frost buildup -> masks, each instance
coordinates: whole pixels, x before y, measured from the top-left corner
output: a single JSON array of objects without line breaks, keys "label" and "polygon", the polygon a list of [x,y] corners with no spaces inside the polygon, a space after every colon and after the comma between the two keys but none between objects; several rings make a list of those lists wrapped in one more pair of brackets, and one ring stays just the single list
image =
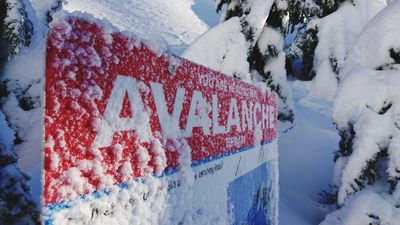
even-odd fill
[{"label": "frost buildup", "polygon": [[385,8],[369,21],[359,36],[348,56],[340,75],[344,78],[339,84],[333,107],[333,118],[341,138],[338,150],[335,155],[335,168],[333,181],[337,188],[337,204],[341,209],[327,216],[324,225],[339,224],[387,224],[392,225],[399,224],[400,212],[400,85],[400,63],[398,51],[400,44],[397,38],[400,33],[400,24],[392,22],[400,20],[400,2],[396,2]]},{"label": "frost buildup", "polygon": [[16,164],[17,158],[13,151],[5,148],[1,142],[0,145],[0,219],[0,225],[24,225],[39,224],[39,214],[37,210],[36,205],[32,199],[29,191],[30,191],[28,184],[29,177],[20,171],[20,170]]},{"label": "frost buildup", "polygon": [[233,17],[238,17],[240,20],[247,47],[247,60],[249,63],[249,70],[252,75],[252,79],[256,81],[263,80],[271,90],[277,93],[279,97],[279,112],[278,119],[282,121],[289,121],[293,122],[294,117],[290,100],[290,91],[287,84],[285,66],[285,54],[282,47],[284,47],[281,27],[283,23],[283,15],[279,14],[278,7],[285,8],[287,4],[283,1],[275,0],[264,1],[258,0],[220,0],[216,2],[217,11],[221,11],[225,4],[227,9],[223,16],[223,20],[227,20]]}]

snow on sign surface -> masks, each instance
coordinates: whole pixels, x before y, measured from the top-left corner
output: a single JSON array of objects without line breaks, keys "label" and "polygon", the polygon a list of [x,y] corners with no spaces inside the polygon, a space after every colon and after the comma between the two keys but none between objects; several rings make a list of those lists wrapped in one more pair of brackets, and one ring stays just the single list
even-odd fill
[{"label": "snow on sign surface", "polygon": [[245,186],[249,186],[248,182],[235,182],[236,177],[253,177],[255,184],[249,193],[248,216],[241,216],[241,220],[269,219],[256,211],[266,212],[271,203],[266,204],[264,200],[271,196],[265,191],[273,189],[273,177],[261,176],[263,172],[276,167],[270,162],[273,157],[266,145],[276,150],[276,105],[274,96],[270,93],[175,56],[169,55],[153,44],[147,44],[118,32],[101,22],[72,16],[53,23],[47,43],[46,79],[44,171],[43,193],[44,219],[47,224],[179,224],[215,224],[239,222],[232,215],[234,205],[242,202],[235,193]]}]

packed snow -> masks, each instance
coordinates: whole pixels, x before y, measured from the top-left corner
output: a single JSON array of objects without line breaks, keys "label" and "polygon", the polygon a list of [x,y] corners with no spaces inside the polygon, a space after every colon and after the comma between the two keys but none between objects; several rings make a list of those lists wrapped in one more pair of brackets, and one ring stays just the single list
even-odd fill
[{"label": "packed snow", "polygon": [[[364,190],[358,193],[357,193],[349,199],[349,203],[347,204],[337,211],[330,214],[325,219],[320,225],[338,225],[343,224],[360,225],[371,224],[378,223],[376,224],[398,225],[400,220],[400,209],[392,205],[386,200],[379,195],[372,191]],[[379,217],[373,216],[378,214]]]},{"label": "packed snow", "polygon": [[[212,4],[212,0],[205,0],[205,3],[196,3],[195,0],[162,0],[142,1],[138,0],[126,1],[122,1],[117,4],[113,1],[105,0],[91,1],[93,0],[69,0],[67,5],[64,8],[69,11],[81,11],[89,13],[100,19],[105,19],[109,21],[115,26],[123,30],[129,31],[144,39],[156,40],[158,42],[167,42],[170,46],[171,50],[179,54],[201,34],[205,32],[209,27],[203,19],[197,15],[192,9],[197,4]],[[215,20],[210,20],[206,22],[215,23]],[[203,5],[199,10],[205,9]]]},{"label": "packed snow", "polygon": [[246,59],[247,51],[246,41],[244,36],[241,32],[240,20],[235,17],[214,27],[194,41],[182,54],[183,57],[212,69],[231,76],[235,76],[246,82],[250,82],[251,80],[248,63]]},{"label": "packed snow", "polygon": [[[329,191],[333,172],[333,153],[336,149],[339,138],[330,118],[330,110],[332,103],[322,98],[312,94],[312,84],[308,82],[293,81],[291,85],[293,92],[293,99],[296,118],[294,127],[289,130],[284,130],[280,133],[279,148],[280,176],[280,225],[291,225],[295,224],[302,225],[317,224],[324,219],[325,214],[331,209],[323,204],[323,198],[318,194],[324,191]],[[284,123],[279,126],[284,128]]]}]

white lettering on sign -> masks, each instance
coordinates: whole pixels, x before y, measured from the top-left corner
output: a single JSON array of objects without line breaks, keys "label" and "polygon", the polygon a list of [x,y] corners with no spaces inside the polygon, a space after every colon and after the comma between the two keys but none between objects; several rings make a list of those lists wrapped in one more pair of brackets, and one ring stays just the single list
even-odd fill
[{"label": "white lettering on sign", "polygon": [[[147,114],[144,109],[143,100],[139,91],[136,79],[119,75],[116,79],[108,102],[104,114],[100,127],[94,142],[93,147],[98,148],[111,146],[115,132],[135,130],[139,132],[139,134],[145,132],[151,132],[149,125],[149,119]],[[120,115],[123,105],[124,99],[127,94],[130,105],[133,116],[126,118],[121,118]],[[140,135],[143,137],[150,137],[150,135]]]},{"label": "white lettering on sign", "polygon": [[151,88],[153,94],[157,112],[161,128],[164,135],[168,137],[175,135],[179,129],[179,121],[183,106],[183,103],[185,95],[185,89],[181,88],[178,88],[175,99],[172,115],[168,112],[165,96],[163,88],[161,84],[152,82],[150,82]]},{"label": "white lettering on sign", "polygon": [[[186,125],[183,129],[186,137],[192,136],[194,128],[199,128],[203,131],[204,135],[231,133],[234,126],[237,132],[248,131],[263,129],[275,128],[274,119],[274,107],[251,102],[241,101],[241,114],[239,114],[239,110],[237,98],[230,98],[229,110],[227,116],[226,124],[220,124],[220,106],[217,95],[213,94],[211,102],[211,119],[208,111],[207,102],[200,91],[194,90],[193,94],[190,98],[190,106],[188,115]],[[111,146],[113,137],[116,132],[134,130],[138,132],[140,137],[140,132],[151,132],[149,124],[149,118],[144,106],[144,102],[141,96],[136,78],[120,75],[115,79],[114,86],[107,104],[101,124],[93,145],[95,148],[107,147]],[[177,88],[172,111],[170,114],[167,106],[167,102],[162,84],[153,82],[150,82],[151,90],[155,103],[157,114],[163,135],[167,137],[176,133],[180,128],[179,123],[183,109],[183,104],[187,93],[184,88]],[[126,95],[128,96],[129,104],[132,111],[132,116],[128,118],[124,118],[120,117],[121,112]],[[141,137],[150,137],[151,135],[144,135]]]},{"label": "white lettering on sign", "polygon": [[230,104],[228,115],[227,126],[227,132],[228,134],[231,130],[231,127],[234,126],[236,127],[236,130],[240,132],[241,131],[240,120],[237,104],[237,100],[234,98],[232,98]]},{"label": "white lettering on sign", "polygon": [[185,131],[187,137],[192,136],[192,131],[194,127],[202,127],[204,135],[209,135],[210,133],[209,127],[210,127],[209,119],[207,111],[207,106],[206,102],[203,97],[201,92],[197,91],[194,91],[193,94],[190,106],[189,113],[187,120],[187,123]]},{"label": "white lettering on sign", "polygon": [[257,130],[261,129],[261,121],[259,121],[257,120],[257,116],[258,112],[261,110],[261,107],[259,103],[257,102],[256,101],[253,112],[253,116],[254,126],[255,130]]},{"label": "white lettering on sign", "polygon": [[218,99],[216,95],[212,95],[212,114],[213,130],[213,134],[218,134],[227,132],[225,126],[219,124],[219,114]]},{"label": "white lettering on sign", "polygon": [[[253,128],[253,121],[252,117],[253,113],[252,114],[253,108],[254,103],[250,102],[250,109],[248,106],[246,102],[247,101],[242,100],[242,130],[244,131],[248,130],[252,130]],[[246,127],[246,123],[247,121],[247,125]]]}]

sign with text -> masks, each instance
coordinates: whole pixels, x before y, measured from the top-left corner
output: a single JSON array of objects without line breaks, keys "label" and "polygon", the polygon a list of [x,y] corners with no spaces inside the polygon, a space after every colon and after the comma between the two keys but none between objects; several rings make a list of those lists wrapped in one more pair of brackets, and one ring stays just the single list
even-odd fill
[{"label": "sign with text", "polygon": [[[45,99],[45,130],[43,198],[46,223],[50,224],[57,220],[73,221],[79,213],[66,213],[77,204],[89,204],[88,209],[76,220],[82,224],[83,217],[89,220],[98,219],[108,215],[107,220],[118,214],[118,206],[125,210],[141,201],[147,204],[153,196],[155,202],[160,202],[156,195],[171,196],[186,184],[192,190],[210,188],[224,190],[226,197],[228,184],[241,174],[267,161],[266,144],[275,142],[277,136],[276,105],[274,94],[175,56],[165,53],[160,46],[144,43],[112,29],[98,21],[71,17],[54,23],[49,34],[47,48]],[[137,185],[132,192],[141,192],[140,201],[121,197],[120,193],[132,190],[132,185]],[[93,202],[118,198],[108,205],[108,210],[93,206]],[[206,180],[219,173],[228,180],[219,184],[217,180]],[[240,161],[250,156],[255,160],[251,166]],[[142,191],[153,185],[158,191]],[[125,225],[115,217],[112,223]],[[128,208],[117,205],[125,200]],[[140,179],[153,180],[149,185]],[[230,165],[233,158],[236,165]],[[119,194],[113,194],[116,187]],[[165,207],[171,204],[166,200]],[[239,156],[245,152],[247,156]],[[186,216],[180,215],[181,220]],[[158,183],[164,181],[165,185]]]}]

